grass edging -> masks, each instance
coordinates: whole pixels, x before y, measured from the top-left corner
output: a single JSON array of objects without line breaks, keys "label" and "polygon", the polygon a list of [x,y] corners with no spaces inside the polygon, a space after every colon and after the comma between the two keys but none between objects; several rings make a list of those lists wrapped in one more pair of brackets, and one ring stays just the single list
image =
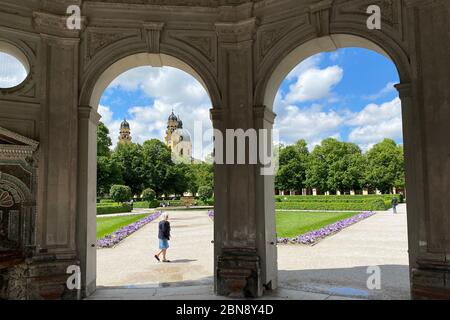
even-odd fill
[{"label": "grass edging", "polygon": [[97,248],[110,248],[115,246],[125,239],[127,237],[135,232],[147,224],[153,221],[161,216],[162,212],[158,211],[146,217],[119,229],[112,233],[101,238],[96,241]]}]

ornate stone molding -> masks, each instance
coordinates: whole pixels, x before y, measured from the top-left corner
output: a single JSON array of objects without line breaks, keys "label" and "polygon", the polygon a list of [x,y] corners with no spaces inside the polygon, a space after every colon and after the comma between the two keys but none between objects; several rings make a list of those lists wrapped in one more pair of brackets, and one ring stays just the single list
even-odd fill
[{"label": "ornate stone molding", "polygon": [[160,51],[161,33],[164,27],[164,23],[160,22],[147,22],[143,24],[143,34],[146,40],[148,53],[160,53]]},{"label": "ornate stone molding", "polygon": [[210,62],[215,63],[217,58],[217,40],[216,36],[213,32],[207,31],[197,31],[185,32],[176,30],[178,31],[169,31],[168,33],[169,37],[176,40],[181,42],[186,45],[193,48],[201,53]]},{"label": "ornate stone molding", "polygon": [[258,24],[258,19],[254,17],[238,22],[234,23],[226,22],[219,22],[215,24],[217,34],[219,38],[219,41],[227,43],[236,43],[248,41],[252,41]]},{"label": "ornate stone molding", "polygon": [[0,155],[2,158],[13,159],[22,159],[24,160],[29,157],[32,157],[34,153],[37,149],[39,145],[38,142],[8,130],[4,128],[0,127],[0,140],[11,142],[8,144],[0,142]]},{"label": "ornate stone molding", "polygon": [[[232,6],[238,6],[246,3],[259,2],[263,0],[144,0],[146,1],[140,0],[128,0],[127,3],[134,4],[143,4],[143,3],[151,5],[181,6],[188,6],[209,7]],[[117,0],[102,0],[102,2],[107,3],[120,3],[125,1]],[[84,2],[94,2],[99,0],[84,0]],[[63,1],[65,0],[58,0]]]},{"label": "ornate stone molding", "polygon": [[85,56],[87,60],[92,59],[98,52],[112,44],[121,40],[133,37],[139,34],[136,30],[130,29],[125,29],[109,28],[107,29],[97,28],[87,28],[87,43],[85,49],[86,53]]},{"label": "ornate stone molding", "polygon": [[61,37],[74,38],[79,37],[80,32],[84,29],[85,21],[84,17],[81,18],[81,30],[70,30],[67,26],[67,22],[68,16],[57,15],[39,11],[35,11],[37,12],[33,12],[33,23],[36,30],[40,33]]},{"label": "ornate stone molding", "polygon": [[311,23],[315,26],[318,37],[329,35],[330,33],[330,25],[331,9],[333,5],[334,0],[324,0],[312,5],[309,7],[310,11],[310,15]]}]

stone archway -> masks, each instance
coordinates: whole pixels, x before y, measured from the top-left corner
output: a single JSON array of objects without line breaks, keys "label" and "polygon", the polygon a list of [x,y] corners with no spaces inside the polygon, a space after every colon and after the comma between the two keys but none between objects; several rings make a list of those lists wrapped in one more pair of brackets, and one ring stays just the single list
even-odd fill
[{"label": "stone archway", "polygon": [[[240,0],[174,0],[140,1],[131,0],[75,1],[81,6],[82,29],[67,30],[67,8],[74,0],[35,2],[26,1],[5,1],[0,9],[0,39],[18,46],[29,60],[30,75],[22,85],[8,90],[0,89],[0,125],[40,142],[39,183],[37,187],[37,214],[39,226],[36,237],[35,265],[53,266],[42,270],[40,284],[30,288],[26,296],[46,298],[73,294],[64,286],[65,268],[80,261],[83,268],[92,268],[96,263],[86,255],[92,231],[88,212],[95,212],[95,165],[96,145],[93,140],[98,120],[93,92],[100,75],[116,62],[131,55],[146,53],[176,57],[196,71],[207,88],[213,104],[211,115],[213,126],[223,132],[227,129],[271,128],[275,116],[271,111],[271,93],[266,90],[280,80],[270,78],[287,55],[303,44],[313,41],[318,49],[325,50],[353,44],[343,34],[370,40],[363,45],[373,49],[371,42],[383,49],[397,65],[402,80],[398,87],[402,101],[406,150],[409,205],[409,242],[413,290],[416,296],[448,297],[450,230],[448,217],[450,193],[449,134],[450,57],[448,52],[450,3],[446,0],[417,1],[351,0]],[[258,296],[276,285],[274,230],[269,214],[274,211],[270,177],[261,177],[259,165],[215,165],[215,241],[216,293]],[[381,30],[367,30],[367,6],[378,4],[383,13]],[[82,280],[87,294],[95,290],[95,275]]]},{"label": "stone archway", "polygon": [[96,222],[96,166],[97,126],[100,118],[96,111],[103,93],[111,82],[123,73],[134,68],[145,66],[158,67],[173,67],[185,72],[197,80],[209,94],[208,88],[214,88],[214,84],[207,85],[201,76],[189,65],[183,61],[170,55],[144,52],[129,55],[109,64],[105,60],[105,65],[97,67],[105,71],[96,76],[95,82],[87,79],[87,85],[84,92],[90,92],[90,98],[82,93],[80,101],[89,101],[89,106],[79,106],[80,121],[79,126],[79,135],[80,139],[79,150],[79,164],[83,167],[79,168],[79,206],[78,229],[79,235],[78,242],[83,285],[87,296],[95,290],[97,261],[95,244],[96,240],[95,226]]},{"label": "stone archway", "polygon": [[[272,110],[276,95],[280,87],[282,82],[295,67],[303,61],[315,55],[325,52],[332,52],[342,48],[361,48],[373,51],[389,59],[394,65],[398,73],[402,83],[394,86],[399,89],[402,99],[402,113],[404,118],[411,119],[412,115],[412,110],[409,99],[402,95],[402,88],[410,86],[411,77],[410,79],[411,70],[405,63],[409,60],[402,50],[394,51],[386,51],[376,43],[361,36],[357,36],[353,34],[331,34],[328,36],[306,40],[305,42],[288,39],[285,43],[280,45],[290,46],[294,43],[299,43],[299,45],[281,57],[278,56],[270,61],[273,65],[269,69],[273,71],[265,75],[257,85],[255,100],[262,102],[266,107]],[[415,261],[418,253],[418,249],[415,245],[415,240],[410,239],[415,237],[415,228],[417,228],[419,214],[413,200],[407,204],[408,208],[409,258],[409,265],[411,269],[416,266]],[[415,130],[409,131],[412,127],[405,124],[403,130],[405,154],[409,155],[411,159],[406,158],[407,170],[411,170],[414,166],[418,156],[414,154],[414,140]],[[417,197],[420,193],[420,186],[416,185],[411,185],[410,187]],[[272,226],[275,222],[273,216],[266,214],[272,221],[266,221],[266,225]],[[272,186],[273,182],[265,179],[265,190],[269,189],[268,183]],[[406,176],[410,177],[413,175],[408,171]]]}]

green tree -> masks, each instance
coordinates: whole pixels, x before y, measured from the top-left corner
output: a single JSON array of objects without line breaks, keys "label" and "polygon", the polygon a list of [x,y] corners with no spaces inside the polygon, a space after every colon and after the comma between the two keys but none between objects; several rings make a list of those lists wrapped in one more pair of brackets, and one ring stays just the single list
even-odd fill
[{"label": "green tree", "polygon": [[171,185],[172,183],[176,183],[176,179],[180,178],[178,170],[174,169],[174,163],[172,162],[170,149],[163,143],[159,140],[155,139],[151,139],[144,142],[142,149],[144,168],[143,175],[145,178],[145,186],[153,189],[159,197],[162,193],[171,193],[175,189],[179,190],[178,186]]},{"label": "green tree", "polygon": [[197,193],[200,186],[209,186],[213,189],[214,181],[214,172],[213,174],[214,169],[212,164],[206,163],[197,163],[186,166],[186,171],[185,175],[187,180],[188,191],[195,195]]},{"label": "green tree", "polygon": [[131,197],[132,196],[131,189],[130,187],[123,185],[113,185],[111,188],[110,193],[110,197],[115,201],[119,203],[119,202],[123,202],[128,201]]},{"label": "green tree", "polygon": [[100,121],[98,126],[97,133],[97,156],[102,156],[109,157],[111,153],[110,148],[112,146],[112,142],[110,137],[109,136],[109,129],[101,122]]},{"label": "green tree", "polygon": [[97,195],[101,197],[109,193],[110,188],[114,184],[123,184],[122,175],[121,169],[119,164],[111,157],[105,156],[98,156],[97,161]]},{"label": "green tree", "polygon": [[139,195],[145,187],[146,178],[145,174],[146,170],[142,148],[139,144],[131,143],[119,143],[115,150],[112,154],[112,158],[117,164],[120,168],[122,175],[122,179],[124,184],[130,187],[133,194],[135,195]]},{"label": "green tree", "polygon": [[307,185],[312,188],[318,188],[323,191],[328,191],[335,192],[338,190],[342,191],[361,188],[364,181],[364,160],[360,148],[353,143],[341,142],[333,138],[327,138],[322,141],[321,144],[315,147],[310,156],[310,160],[306,175],[307,177]]},{"label": "green tree", "polygon": [[174,165],[168,167],[167,172],[164,188],[164,193],[169,194],[182,195],[183,193],[188,191],[188,178],[186,177],[186,173],[187,169],[185,168],[189,165],[182,163]]},{"label": "green tree", "polygon": [[383,141],[375,145],[365,154],[367,163],[367,168],[365,178],[367,186],[378,189],[383,193],[389,193],[393,187],[400,187],[404,186],[405,169],[403,149],[402,146],[398,146],[395,141],[388,139],[384,139]]},{"label": "green tree", "polygon": [[306,175],[309,159],[309,152],[305,140],[299,140],[294,145],[284,146],[280,146],[279,161],[279,168],[275,180],[275,185],[277,189],[284,190],[295,190],[299,191],[306,186]]},{"label": "green tree", "polygon": [[200,186],[198,190],[199,198],[204,202],[205,202],[213,196],[213,189],[209,186]]}]

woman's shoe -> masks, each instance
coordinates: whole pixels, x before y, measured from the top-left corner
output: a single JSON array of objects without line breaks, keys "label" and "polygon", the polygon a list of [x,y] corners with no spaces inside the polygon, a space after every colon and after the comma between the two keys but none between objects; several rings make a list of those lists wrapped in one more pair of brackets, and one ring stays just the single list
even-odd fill
[{"label": "woman's shoe", "polygon": [[170,260],[163,260],[163,262],[170,262]]},{"label": "woman's shoe", "polygon": [[159,262],[160,262],[160,260],[158,256],[156,255],[154,255],[155,259]]}]

